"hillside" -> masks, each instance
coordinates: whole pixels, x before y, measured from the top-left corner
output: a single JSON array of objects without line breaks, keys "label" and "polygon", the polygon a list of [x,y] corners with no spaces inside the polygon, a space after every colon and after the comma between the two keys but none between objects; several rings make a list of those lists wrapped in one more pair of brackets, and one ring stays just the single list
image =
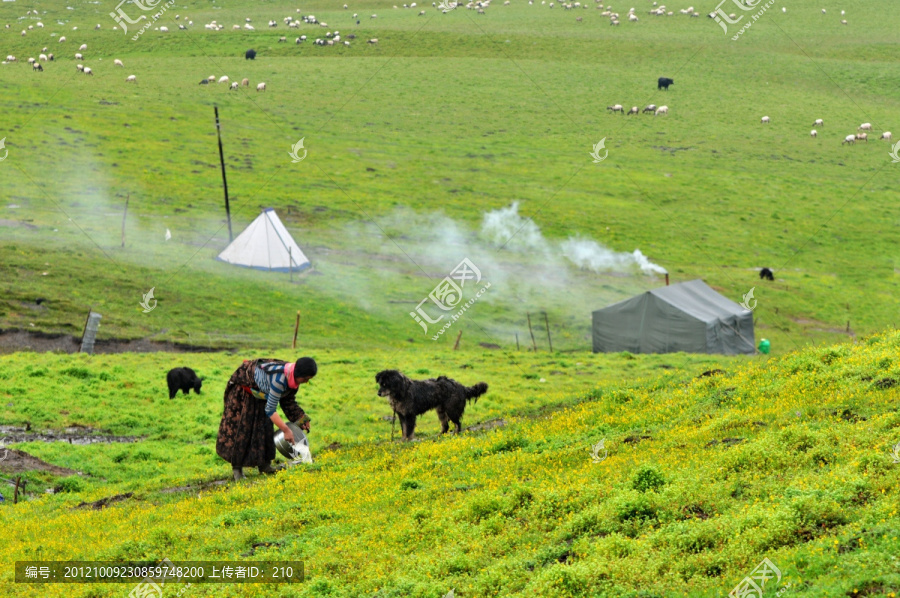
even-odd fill
[{"label": "hillside", "polygon": [[[637,248],[678,282],[699,277],[736,302],[755,286],[757,334],[771,339],[776,353],[871,333],[895,324],[897,211],[891,180],[890,144],[876,140],[881,131],[899,128],[893,13],[878,2],[798,3],[785,14],[775,7],[736,43],[708,18],[654,17],[638,6],[639,22],[612,27],[598,9],[561,10],[517,0],[485,12],[395,9],[390,1],[367,1],[344,10],[333,2],[307,1],[301,9],[326,24],[287,29],[282,18],[299,15],[294,4],[279,2],[179,3],[163,17],[171,32],[149,31],[136,41],[113,29],[108,7],[82,0],[46,3],[33,15],[19,1],[0,4],[0,45],[19,62],[2,65],[0,76],[17,107],[4,115],[7,155],[0,172],[5,199],[0,206],[0,327],[79,335],[90,306],[104,314],[100,338],[145,338],[224,348],[285,346],[299,308],[307,334],[321,347],[403,347],[431,342],[407,314],[464,256],[479,264],[493,289],[460,326],[468,340],[510,347],[527,336],[526,313],[547,312],[560,350],[588,349],[590,311],[664,283],[661,277],[606,263],[591,268],[564,255],[560,245],[571,239],[596,243],[623,259]],[[219,106],[235,235],[265,207],[275,207],[315,267],[299,280],[232,268],[213,259],[228,242],[212,106]],[[484,235],[484,218],[519,201],[518,218],[507,236]],[[606,106],[668,104],[668,116],[621,116]],[[265,91],[197,83],[211,75],[268,83]],[[864,121],[875,126],[869,142],[842,146],[840,141]],[[36,74],[25,61],[47,48],[57,56]],[[336,30],[352,45],[314,46],[311,40]],[[610,155],[603,163],[592,163],[589,150],[603,138]],[[138,302],[153,287],[160,306],[143,314]],[[302,137],[309,154],[293,164],[288,151]],[[775,269],[776,281],[763,284],[756,275],[762,265]],[[76,71],[79,44],[93,77]],[[659,75],[676,80],[668,92],[655,89]],[[121,247],[122,215],[128,198],[125,247]],[[815,140],[808,133],[817,118],[825,119]],[[256,30],[231,30],[250,18]],[[226,26],[221,32],[203,28],[213,20]],[[251,62],[242,56],[251,46],[259,53]]]},{"label": "hillside", "polygon": [[[95,456],[82,462],[104,467],[111,480],[63,483],[64,492],[0,509],[0,521],[11,540],[0,546],[0,562],[42,557],[121,560],[168,557],[173,560],[272,559],[305,561],[307,582],[299,586],[265,586],[191,586],[195,596],[443,596],[452,588],[458,596],[723,596],[767,557],[783,576],[765,588],[767,596],[788,585],[791,596],[893,595],[900,590],[900,567],[897,560],[898,467],[890,452],[899,441],[898,395],[900,334],[894,331],[853,344],[808,350],[763,362],[724,362],[701,376],[696,363],[644,377],[602,382],[587,394],[572,391],[564,406],[517,417],[506,414],[504,424],[435,440],[436,422],[423,418],[426,437],[409,445],[373,439],[317,452],[314,465],[289,469],[271,478],[250,477],[246,483],[166,493],[160,482],[170,476],[161,456],[139,457],[141,444],[119,449],[123,468],[143,459],[144,476],[130,484],[135,496],[98,511],[72,508],[125,488],[115,480],[115,466]],[[166,423],[174,407],[166,399],[146,400],[143,425],[159,428],[155,438],[184,442],[172,455],[209,455],[212,440],[187,441]],[[118,586],[44,586],[34,589],[10,583],[11,569],[2,570],[7,596],[58,596],[113,596],[129,590]],[[27,446],[53,463],[72,466],[100,445],[60,448],[59,443]],[[104,367],[80,363],[85,380],[118,369],[115,362],[135,357],[107,356]],[[488,364],[468,372],[502,386],[502,375]],[[66,399],[72,411],[91,404],[90,392],[74,391]],[[75,369],[75,358],[59,356],[53,367]],[[21,369],[29,355],[3,358],[7,365]],[[466,417],[480,416],[480,401]]]}]

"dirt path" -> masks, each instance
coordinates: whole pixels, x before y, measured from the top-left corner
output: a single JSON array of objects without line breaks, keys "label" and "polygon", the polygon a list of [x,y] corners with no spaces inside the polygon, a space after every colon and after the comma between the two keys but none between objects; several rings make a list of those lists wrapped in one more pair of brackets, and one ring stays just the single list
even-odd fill
[{"label": "dirt path", "polygon": [[0,449],[0,472],[7,474],[19,474],[31,471],[45,471],[60,476],[78,475],[81,473],[65,468],[56,466],[43,461],[22,451],[11,449]]},{"label": "dirt path", "polygon": [[[15,329],[0,330],[0,353],[10,353],[20,351],[46,352],[57,351],[68,353],[77,353],[81,345],[80,339],[70,335],[39,332]],[[233,350],[228,348],[214,348],[162,341],[153,341],[146,339],[125,340],[121,339],[96,339],[94,353],[152,352],[215,352]]]}]

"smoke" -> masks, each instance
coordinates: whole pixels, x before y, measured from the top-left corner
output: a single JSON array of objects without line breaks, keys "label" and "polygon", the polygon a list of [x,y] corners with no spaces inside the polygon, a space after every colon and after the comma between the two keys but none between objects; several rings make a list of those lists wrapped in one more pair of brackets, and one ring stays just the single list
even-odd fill
[{"label": "smoke", "polygon": [[538,251],[547,256],[550,252],[550,246],[533,220],[518,215],[518,202],[514,202],[508,207],[495,210],[484,214],[481,230],[482,235],[499,248],[521,251],[523,250]]},{"label": "smoke", "polygon": [[595,272],[620,272],[625,273],[639,271],[645,274],[666,274],[665,269],[651,262],[638,248],[631,253],[614,251],[593,240],[579,237],[571,237],[555,246],[545,239],[538,226],[533,220],[521,216],[518,212],[518,202],[513,202],[510,206],[489,212],[484,215],[481,230],[482,235],[499,248],[514,251],[537,251],[546,257],[554,258],[561,256],[566,258],[579,269]]},{"label": "smoke", "polygon": [[[468,329],[491,342],[513,342],[516,332],[522,340],[527,332],[526,313],[548,312],[554,330],[554,348],[558,345],[583,347],[589,342],[590,312],[659,285],[654,275],[666,272],[640,252],[617,252],[587,237],[571,237],[562,241],[546,238],[536,222],[519,214],[518,202],[483,214],[479,227],[473,227],[439,212],[423,213],[404,207],[378,219],[377,223],[355,223],[338,229],[335,236],[307,252],[320,276],[309,282],[338,301],[352,304],[370,314],[394,321],[412,337],[421,338],[422,330],[409,314],[466,258],[481,272],[481,281],[469,280],[461,291],[467,301],[488,282],[491,286],[465,314]],[[433,326],[428,329],[427,337],[434,336]]]},{"label": "smoke", "polygon": [[560,244],[562,254],[579,268],[596,272],[625,272],[633,270],[638,270],[645,274],[666,274],[665,269],[649,261],[647,257],[637,248],[632,253],[616,252],[592,240],[580,238],[570,238]]}]

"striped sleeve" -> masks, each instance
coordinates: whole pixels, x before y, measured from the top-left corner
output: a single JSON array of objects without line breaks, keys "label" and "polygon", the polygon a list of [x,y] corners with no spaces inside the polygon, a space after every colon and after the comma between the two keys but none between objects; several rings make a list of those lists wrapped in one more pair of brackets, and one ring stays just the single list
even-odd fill
[{"label": "striped sleeve", "polygon": [[266,405],[265,412],[267,417],[271,417],[275,413],[281,398],[287,387],[287,381],[283,371],[283,367],[276,364],[265,364],[255,370],[255,380],[259,389],[266,395]]}]

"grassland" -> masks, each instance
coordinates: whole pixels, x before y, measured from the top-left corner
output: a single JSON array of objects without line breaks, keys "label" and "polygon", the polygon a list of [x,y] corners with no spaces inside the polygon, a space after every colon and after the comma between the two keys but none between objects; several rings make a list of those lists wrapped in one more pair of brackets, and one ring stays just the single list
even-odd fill
[{"label": "grassland", "polygon": [[[0,327],[79,335],[88,307],[103,313],[101,338],[150,338],[218,348],[205,354],[77,355],[18,353],[0,356],[0,423],[41,432],[83,427],[140,442],[79,445],[30,441],[12,447],[81,475],[28,471],[27,500],[0,503],[0,596],[125,596],[132,587],[13,585],[11,563],[25,559],[302,559],[309,578],[303,586],[192,586],[189,596],[357,597],[524,596],[722,596],[767,557],[784,573],[766,592],[805,597],[895,595],[900,589],[897,534],[898,468],[889,452],[899,441],[896,300],[898,289],[896,171],[879,132],[898,128],[897,16],[885,2],[800,3],[774,7],[735,43],[707,18],[658,17],[635,5],[640,21],[611,28],[596,8],[567,11],[517,0],[486,12],[392,9],[392,2],[340,3],[310,0],[298,7],[329,25],[286,30],[281,18],[298,13],[294,2],[178,2],[163,19],[171,32],[149,31],[136,42],[112,28],[107,4],[0,2],[0,50],[20,60],[0,67],[7,108],[0,117],[8,155],[0,165]],[[679,281],[700,277],[734,301],[756,286],[756,336],[772,339],[774,357],[590,355],[590,311],[663,283],[634,271],[580,271],[559,255],[558,243],[569,238],[593,239],[616,252],[642,251]],[[312,421],[313,465],[223,486],[229,468],[213,452],[224,383],[242,358],[316,356],[322,373],[300,396]],[[421,378],[445,373],[467,383],[483,380],[492,388],[466,415],[467,433],[439,439],[436,417],[422,417],[417,443],[390,443],[389,409],[374,394],[374,372],[388,366]],[[227,243],[212,106],[220,110],[235,234],[265,207],[274,206],[313,263],[312,272],[292,278],[230,267],[213,259]],[[407,314],[463,256],[479,264],[492,290],[435,344]],[[541,231],[499,242],[480,231],[486,214],[514,203]],[[206,377],[202,395],[166,399],[164,373],[187,364]],[[347,48],[292,44],[294,36],[320,37],[329,30],[356,36]],[[669,116],[619,116],[605,110],[612,105],[668,104]],[[869,144],[839,145],[862,122],[874,123]],[[252,84],[235,92],[199,80],[224,74]],[[39,74],[25,63],[45,48],[57,55]],[[99,511],[78,505],[125,493],[133,496]],[[74,54],[82,42],[93,78],[76,72]],[[310,154],[294,165],[287,152],[301,136]],[[588,151],[603,137],[610,157],[594,165]],[[536,352],[530,352],[526,313],[537,316]],[[138,301],[153,286],[159,305],[143,314]],[[590,448],[603,438],[607,458],[593,463]],[[289,350],[296,312],[302,321],[297,350]],[[759,282],[761,265],[776,269],[774,283]],[[658,76],[675,78],[669,92],[655,90]],[[213,33],[202,26],[215,18],[229,29]],[[539,326],[548,314],[554,351]],[[815,118],[826,120],[815,140],[808,133]],[[249,16],[258,30],[231,31]],[[125,199],[129,201],[123,248],[120,230]],[[457,331],[463,332],[460,351],[449,349]]]},{"label": "grassland", "polygon": [[[518,2],[480,14],[392,9],[390,3],[368,2],[345,11],[325,2],[306,2],[302,8],[354,40],[350,48],[277,43],[280,36],[323,35],[325,28],[267,30],[265,21],[297,14],[293,5],[232,3],[223,8],[187,2],[172,9],[194,21],[191,31],[149,32],[135,42],[113,29],[105,6],[73,1],[46,5],[45,28],[20,36],[17,24],[0,34],[5,50],[21,60],[0,70],[15,106],[2,117],[10,154],[0,171],[6,199],[0,218],[37,228],[3,226],[1,323],[7,327],[79,333],[88,305],[104,312],[104,336],[202,340],[214,346],[284,346],[296,309],[303,310],[309,335],[324,346],[394,346],[425,341],[398,301],[414,303],[471,248],[465,244],[433,259],[434,247],[412,242],[393,226],[398,208],[444,215],[474,239],[483,214],[517,200],[551,242],[582,235],[623,253],[639,248],[680,280],[701,277],[735,301],[756,285],[758,336],[770,337],[776,352],[874,331],[895,323],[897,211],[885,142],[843,146],[838,142],[864,120],[888,130],[898,107],[894,92],[900,73],[892,55],[893,24],[876,3],[799,3],[784,14],[771,11],[737,42],[730,42],[710,19],[652,18],[637,7],[642,21],[610,28],[598,10],[560,11]],[[662,283],[647,277],[574,273],[578,281],[547,293],[494,284],[494,299],[462,325],[470,339],[511,347],[515,330],[525,335],[524,311],[548,311],[557,327],[560,349],[588,348],[589,311]],[[278,209],[320,272],[297,285],[264,274],[240,272],[211,260],[226,243],[212,104],[220,106],[236,232],[267,205]],[[621,117],[605,111],[610,103],[643,104],[669,104],[669,117]],[[267,82],[266,93],[196,84],[210,74]],[[492,247],[499,264],[485,276],[501,279],[522,254]],[[240,23],[252,17],[257,32],[207,31],[203,22]],[[59,58],[34,74],[24,60],[46,46]],[[0,21],[27,25],[23,4],[2,3]],[[161,312],[145,316],[136,303],[154,285]],[[94,78],[76,73],[73,55],[83,41]],[[603,136],[611,154],[601,165],[591,164],[588,150]],[[287,150],[302,136],[310,153],[302,163],[292,165]],[[776,269],[777,282],[761,286],[753,269],[765,265]],[[119,247],[122,206],[130,195],[126,248]],[[677,81],[667,94],[654,88],[660,74]],[[815,117],[826,122],[815,141],[807,135]],[[36,296],[51,297],[46,311],[29,309]],[[260,53],[254,62],[241,57],[250,45]],[[840,7],[848,10],[848,27],[837,23]],[[253,322],[234,329],[238,314]],[[125,85],[127,74],[137,74],[138,85]]]},{"label": "grassland", "polygon": [[[29,354],[3,357],[5,403],[12,400],[14,416],[57,425],[82,423],[147,435],[142,444],[73,446],[46,443],[21,446],[55,464],[86,470],[91,475],[54,481],[63,492],[0,508],[6,541],[0,547],[0,563],[34,558],[120,560],[168,557],[173,560],[304,560],[308,578],[299,586],[194,585],[188,590],[195,596],[443,596],[453,587],[459,596],[722,596],[766,557],[782,571],[780,583],[769,583],[766,596],[787,586],[791,596],[894,595],[900,588],[897,554],[898,468],[890,454],[900,428],[897,399],[899,333],[894,332],[855,344],[816,349],[756,363],[722,362],[719,375],[699,376],[697,370],[714,364],[691,363],[655,374],[627,356],[603,356],[582,365],[523,360],[515,367],[469,355],[471,377],[488,378],[497,388],[470,410],[467,419],[503,415],[505,425],[437,439],[435,422],[423,419],[424,440],[410,444],[386,443],[386,422],[349,422],[340,412],[380,416],[385,410],[369,392],[358,398],[350,388],[365,385],[356,365],[344,364],[334,355],[303,401],[314,417],[314,443],[342,440],[345,445],[317,451],[315,464],[223,488],[198,489],[197,483],[223,477],[223,465],[212,452],[217,396],[182,398],[170,403],[149,373],[160,364],[156,356],[105,356],[92,362],[76,356],[52,356],[38,368]],[[11,583],[12,567],[2,567],[4,596],[114,596],[131,590],[120,586],[29,586]],[[554,390],[516,372],[523,367],[537,375],[566,366],[615,374],[617,383],[601,376],[588,392],[576,393],[564,381]],[[135,496],[99,512],[74,507],[127,490]],[[51,395],[68,392],[63,416],[29,388],[43,382]],[[225,358],[211,354],[204,373],[220,378],[227,371]],[[590,447],[605,438],[605,459],[594,464]],[[433,370],[434,362],[423,357],[404,366]],[[171,493],[165,488],[193,481],[193,490]],[[570,392],[557,408],[529,409],[554,402]],[[322,396],[342,396],[339,410]]]}]

